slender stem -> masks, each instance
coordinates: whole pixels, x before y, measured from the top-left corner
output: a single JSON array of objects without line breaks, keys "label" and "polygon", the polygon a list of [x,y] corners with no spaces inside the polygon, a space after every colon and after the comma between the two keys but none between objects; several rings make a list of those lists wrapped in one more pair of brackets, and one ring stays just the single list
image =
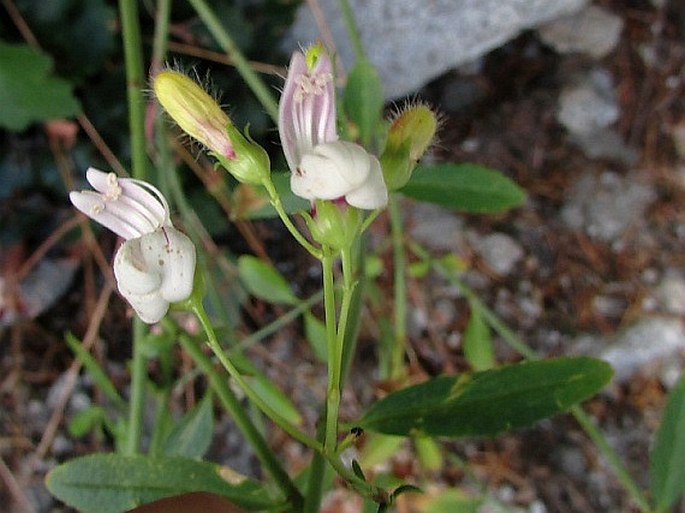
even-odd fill
[{"label": "slender stem", "polygon": [[354,280],[354,270],[352,264],[352,252],[350,247],[341,250],[341,256],[343,279],[342,299],[338,321],[337,334],[337,348],[340,353],[340,367],[337,378],[338,382],[337,387],[342,388],[342,373],[344,362],[344,356],[346,348],[348,325],[350,311],[355,295],[356,282]]},{"label": "slender stem", "polygon": [[348,35],[357,59],[360,60],[365,58],[365,54],[359,30],[350,5],[348,0],[339,0],[339,5]]},{"label": "slender stem", "polygon": [[394,282],[394,342],[392,346],[387,377],[397,380],[402,378],[405,372],[404,359],[407,336],[406,329],[407,299],[406,294],[407,290],[406,281],[406,262],[403,231],[403,223],[400,206],[400,198],[398,194],[390,194],[388,206],[391,226],[391,236],[393,252]]},{"label": "slender stem", "polygon": [[[303,513],[319,513],[320,509],[323,492],[323,483],[326,471],[326,459],[322,453],[314,452],[309,468],[309,472],[305,497],[304,502]],[[323,443],[325,439],[325,426],[320,424],[317,435],[317,438]]]},{"label": "slender stem", "polygon": [[308,310],[315,304],[321,301],[323,294],[321,290],[300,303],[295,307],[282,315],[267,325],[258,330],[253,332],[241,339],[236,348],[243,350],[255,343],[278,331]]},{"label": "slender stem", "polygon": [[221,346],[211,323],[200,301],[195,299],[192,304],[191,309],[200,322],[207,336],[209,346],[222,365],[252,402],[266,415],[292,437],[307,446],[316,450],[322,450],[321,444],[315,439],[304,433],[294,426],[277,412],[258,395],[249,385],[245,380],[239,371],[229,359]]},{"label": "slender stem", "polygon": [[[617,478],[624,488],[638,505],[643,512],[649,512],[653,511],[644,495],[629,473],[616,452],[608,442],[603,434],[594,424],[590,416],[578,405],[574,405],[570,410],[579,424],[601,452],[613,470]],[[539,359],[538,355],[522,341],[520,337],[504,324],[495,313],[479,300],[474,292],[453,274],[438,264],[437,268],[451,283],[458,287],[473,307],[477,308],[485,321],[500,335],[505,342],[529,360]]]},{"label": "slender stem", "polygon": [[286,227],[299,244],[303,246],[311,255],[318,259],[322,259],[322,252],[308,241],[297,228],[290,219],[283,206],[282,201],[271,180],[267,179],[262,184],[266,189],[273,207]]},{"label": "slender stem", "polygon": [[539,359],[539,356],[521,340],[519,336],[512,330],[491,310],[478,298],[477,294],[464,283],[455,276],[453,272],[438,263],[436,267],[439,272],[450,281],[450,283],[457,287],[473,307],[477,308],[486,322],[502,337],[504,341],[528,360],[534,360]]},{"label": "slender stem", "polygon": [[590,416],[578,405],[574,405],[570,411],[589,437],[598,448],[613,469],[618,480],[643,512],[652,512],[653,510],[650,506],[644,495],[630,475],[614,449],[610,446],[607,440],[602,433],[595,425]]},{"label": "slender stem", "polygon": [[153,41],[153,45],[151,69],[153,76],[161,66],[166,54],[168,43],[168,37],[170,21],[171,7],[171,0],[157,0],[157,6],[155,18],[155,32]]},{"label": "slender stem", "polygon": [[205,0],[188,0],[221,47],[232,61],[242,78],[255,95],[272,119],[277,123],[278,117],[278,106],[269,89],[258,75],[254,72],[249,63],[245,58],[240,50]]},{"label": "slender stem", "polygon": [[300,510],[303,498],[300,492],[276,458],[259,431],[255,426],[230,387],[227,380],[217,371],[211,359],[204,353],[199,345],[189,336],[181,333],[179,340],[183,348],[192,358],[209,380],[211,386],[224,408],[231,416],[236,425],[246,439],[251,445],[257,457],[293,505],[295,511]]},{"label": "slender stem", "polygon": [[145,133],[144,129],[145,109],[145,104],[142,92],[144,80],[142,50],[138,12],[138,0],[119,0],[119,7],[121,20],[126,72],[128,106],[129,112],[129,121],[132,161],[132,168],[131,173],[134,178],[145,180],[147,173],[147,158],[145,148]]},{"label": "slender stem", "polygon": [[[119,0],[119,7],[121,20],[126,72],[132,166],[131,173],[134,178],[145,179],[147,172],[147,159],[145,151],[144,112],[144,102],[142,94],[143,72],[141,38],[136,0]],[[145,330],[143,323],[136,317],[133,321],[133,352],[131,368],[131,393],[126,441],[123,453],[131,455],[139,452],[143,428],[143,416],[145,405],[146,359],[142,347]]]},{"label": "slender stem", "polygon": [[133,323],[133,352],[131,366],[131,376],[130,393],[129,412],[125,443],[122,452],[127,455],[132,455],[137,454],[140,450],[143,428],[143,420],[145,408],[145,388],[147,377],[147,359],[143,350],[143,339],[145,335],[145,327],[141,320],[134,316]]},{"label": "slender stem", "polygon": [[331,454],[335,451],[337,440],[337,420],[340,402],[339,378],[340,370],[340,361],[336,328],[336,302],[335,297],[333,267],[334,259],[328,248],[324,248],[322,264],[325,322],[327,338],[327,352],[328,374],[326,413],[326,425],[324,441],[324,452]]}]

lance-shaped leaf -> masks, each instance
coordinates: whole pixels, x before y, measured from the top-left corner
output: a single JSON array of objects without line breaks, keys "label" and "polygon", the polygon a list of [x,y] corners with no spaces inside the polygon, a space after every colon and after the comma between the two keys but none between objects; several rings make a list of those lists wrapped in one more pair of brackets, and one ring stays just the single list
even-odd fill
[{"label": "lance-shaped leaf", "polygon": [[528,426],[536,421],[567,410],[570,406],[590,397],[602,388],[611,379],[612,369],[606,362],[587,357],[566,357],[556,359],[519,363],[485,371],[438,377],[393,393],[373,405],[357,424],[367,429],[391,435],[415,435],[456,437],[465,436],[492,436],[507,430]]},{"label": "lance-shaped leaf", "polygon": [[235,479],[236,473],[227,468],[211,463],[176,457],[164,457],[128,456],[113,454],[96,454],[74,459],[53,469],[46,478],[47,487],[52,494],[65,503],[84,513],[120,513],[162,498],[193,492],[209,492],[226,498],[246,509],[263,509],[275,507],[275,502],[257,482],[242,478]]},{"label": "lance-shaped leaf", "polygon": [[670,393],[663,413],[661,426],[657,433],[654,447],[651,454],[650,463],[650,487],[656,502],[656,511],[660,512],[667,511],[685,491],[685,377],[684,375]]},{"label": "lance-shaped leaf", "polygon": [[432,203],[470,213],[493,213],[502,212],[514,207],[520,206],[525,200],[525,192],[510,179],[498,171],[474,164],[438,164],[429,166],[421,165],[415,169],[408,184],[400,191],[406,195],[415,199]]}]

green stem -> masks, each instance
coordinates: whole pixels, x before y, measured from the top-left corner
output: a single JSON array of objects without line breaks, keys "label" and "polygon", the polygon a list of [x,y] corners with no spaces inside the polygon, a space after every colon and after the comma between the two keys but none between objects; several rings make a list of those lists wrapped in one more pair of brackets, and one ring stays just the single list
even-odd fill
[{"label": "green stem", "polygon": [[606,438],[593,422],[590,416],[578,405],[574,405],[570,410],[576,420],[600,451],[613,470],[617,478],[624,488],[629,494],[641,510],[646,513],[654,511],[650,506],[644,495],[632,478],[616,452],[609,444]]},{"label": "green stem", "polygon": [[181,334],[179,340],[183,348],[191,357],[209,380],[211,386],[224,408],[231,416],[236,425],[246,439],[250,443],[258,458],[292,504],[295,511],[301,510],[303,498],[299,490],[276,458],[259,431],[252,422],[249,416],[231,389],[227,381],[216,369],[211,359],[204,353],[199,345],[189,336]]},{"label": "green stem", "polygon": [[312,306],[321,301],[323,294],[321,290],[300,303],[295,307],[282,315],[267,325],[258,330],[253,332],[241,339],[236,348],[243,350],[276,332],[309,310]]},{"label": "green stem", "polygon": [[455,276],[453,272],[440,263],[436,263],[435,266],[439,273],[458,289],[474,308],[478,309],[485,321],[501,336],[503,340],[519,353],[529,360],[536,360],[540,357],[521,340],[519,336],[512,330],[491,310],[480,300],[475,292],[459,279]]},{"label": "green stem", "polygon": [[145,103],[142,91],[144,84],[143,62],[137,0],[119,0],[119,6],[121,21],[126,73],[128,106],[129,112],[129,123],[132,159],[132,177],[145,181],[147,173],[147,159],[145,147],[145,132],[144,128],[145,110]]},{"label": "green stem", "polygon": [[324,248],[323,256],[321,260],[322,265],[325,321],[327,340],[328,381],[326,399],[326,425],[324,441],[324,452],[328,454],[334,453],[337,441],[337,425],[340,400],[339,378],[341,361],[340,354],[342,353],[338,349],[336,325],[336,306],[333,269],[334,258],[328,248]]},{"label": "green stem", "polygon": [[[590,416],[579,406],[575,405],[570,410],[579,424],[604,456],[619,481],[643,512],[649,512],[653,511],[643,493],[632,478],[616,452],[608,442],[603,434],[594,424]],[[496,332],[514,349],[529,360],[535,360],[541,358],[522,341],[520,337],[501,321],[497,315],[478,299],[474,291],[467,286],[452,273],[438,263],[437,268],[452,284],[456,286],[469,301],[472,306],[478,309],[483,318],[490,326]]]},{"label": "green stem", "polygon": [[154,75],[161,66],[166,54],[169,30],[171,10],[171,0],[157,0],[157,7],[155,17],[155,31],[153,40],[152,59],[152,74]]},{"label": "green stem", "polygon": [[338,322],[337,333],[337,348],[339,352],[340,366],[337,377],[337,387],[342,388],[344,361],[344,356],[346,349],[346,345],[348,338],[348,323],[350,315],[350,311],[355,295],[356,282],[354,280],[354,273],[351,248],[347,247],[341,251],[341,258],[343,277],[343,293]]},{"label": "green stem", "polygon": [[284,418],[268,404],[255,392],[251,388],[237,368],[232,363],[221,346],[216,336],[216,334],[200,300],[193,299],[191,309],[200,322],[207,336],[209,346],[222,365],[251,401],[266,415],[287,433],[295,439],[305,445],[316,450],[322,450],[321,444],[315,439],[304,433]]},{"label": "green stem", "polygon": [[245,82],[255,95],[274,122],[278,122],[278,106],[269,89],[257,74],[253,70],[234,41],[209,6],[204,0],[188,0],[219,44],[228,56]]},{"label": "green stem", "polygon": [[[145,149],[144,114],[144,100],[142,94],[143,77],[142,50],[137,5],[137,0],[119,0],[119,8],[121,20],[126,72],[131,152],[132,156],[131,173],[134,178],[145,179],[147,174],[147,159]],[[123,452],[130,455],[139,453],[143,427],[143,415],[145,407],[146,359],[142,348],[145,331],[143,323],[137,318],[133,320],[133,352],[131,368],[131,394],[126,443]]]},{"label": "green stem", "polygon": [[365,58],[365,54],[359,30],[350,5],[348,0],[339,0],[339,5],[348,35],[357,59],[357,60],[361,60]]},{"label": "green stem", "polygon": [[322,252],[308,241],[297,228],[289,217],[284,208],[280,196],[276,190],[273,183],[269,178],[262,183],[265,188],[269,196],[270,201],[280,218],[286,227],[299,244],[305,248],[311,255],[318,259],[322,259]]},{"label": "green stem", "polygon": [[145,334],[145,327],[141,320],[134,316],[133,323],[133,352],[131,366],[131,375],[129,413],[125,444],[122,451],[125,455],[132,455],[137,454],[140,450],[143,428],[143,422],[145,407],[145,389],[147,377],[147,359],[143,350],[143,341]]},{"label": "green stem", "polygon": [[404,359],[407,339],[406,326],[407,301],[406,292],[406,262],[403,231],[403,223],[400,206],[400,195],[390,193],[388,206],[391,226],[391,236],[393,252],[393,262],[394,274],[393,278],[394,286],[394,342],[392,346],[387,377],[394,380],[399,380],[405,375]]},{"label": "green stem", "polygon": [[[306,493],[304,501],[303,513],[319,513],[323,494],[323,483],[326,471],[326,459],[322,453],[314,452],[309,468],[309,472]],[[320,424],[317,435],[318,439],[323,443],[325,439],[325,426]]]}]

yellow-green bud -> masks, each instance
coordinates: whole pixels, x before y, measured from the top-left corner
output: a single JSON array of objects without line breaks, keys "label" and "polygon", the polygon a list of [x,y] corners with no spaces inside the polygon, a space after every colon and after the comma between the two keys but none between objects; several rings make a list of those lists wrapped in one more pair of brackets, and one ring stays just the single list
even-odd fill
[{"label": "yellow-green bud", "polygon": [[261,185],[270,176],[270,160],[266,151],[258,144],[252,140],[246,130],[246,135],[243,135],[232,123],[226,127],[226,131],[233,145],[233,158],[227,158],[214,152],[210,153],[216,157],[220,164],[230,172],[239,182],[255,185]]},{"label": "yellow-green bud", "polygon": [[436,115],[427,105],[420,103],[407,105],[391,121],[385,148],[380,160],[383,168],[384,177],[389,190],[396,190],[402,187],[407,183],[416,164],[430,146],[437,130],[438,124],[438,119]]},{"label": "yellow-green bud", "polygon": [[166,70],[158,73],[153,79],[153,89],[159,103],[179,126],[185,132],[191,137],[201,143],[214,153],[229,158],[233,158],[234,150],[232,142],[225,128],[231,124],[231,120],[215,100],[194,81],[184,74],[173,70]]}]

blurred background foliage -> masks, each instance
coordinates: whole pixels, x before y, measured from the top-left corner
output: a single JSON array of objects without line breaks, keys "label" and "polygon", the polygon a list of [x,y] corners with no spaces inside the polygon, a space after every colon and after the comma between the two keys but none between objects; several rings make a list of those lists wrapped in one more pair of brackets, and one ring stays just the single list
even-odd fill
[{"label": "blurred background foliage", "polygon": [[[125,168],[129,168],[130,156],[124,63],[116,0],[4,0],[0,12],[0,174],[0,244],[5,246],[24,238],[38,227],[45,226],[54,213],[50,206],[66,205],[67,184],[73,179],[78,187],[88,166],[112,169],[82,127],[89,122]],[[249,122],[251,135],[275,153],[278,148],[273,124],[232,67],[217,61],[222,52],[188,3],[176,0],[172,6],[167,63],[202,78],[225,106],[236,124],[242,127]],[[288,57],[279,50],[279,42],[292,21],[298,0],[209,0],[209,4],[249,60],[277,65],[266,69],[265,78],[276,89],[281,81],[277,74]],[[140,18],[144,49],[144,65],[149,67],[155,24],[155,1],[147,0],[140,3]],[[181,173],[191,204],[201,204],[206,196],[199,181],[190,173]],[[225,220],[209,207],[197,212],[208,224],[209,231],[219,231],[219,223],[226,227]],[[58,146],[74,176],[63,176],[56,153]],[[50,119],[67,117],[72,123],[50,127]]]}]

